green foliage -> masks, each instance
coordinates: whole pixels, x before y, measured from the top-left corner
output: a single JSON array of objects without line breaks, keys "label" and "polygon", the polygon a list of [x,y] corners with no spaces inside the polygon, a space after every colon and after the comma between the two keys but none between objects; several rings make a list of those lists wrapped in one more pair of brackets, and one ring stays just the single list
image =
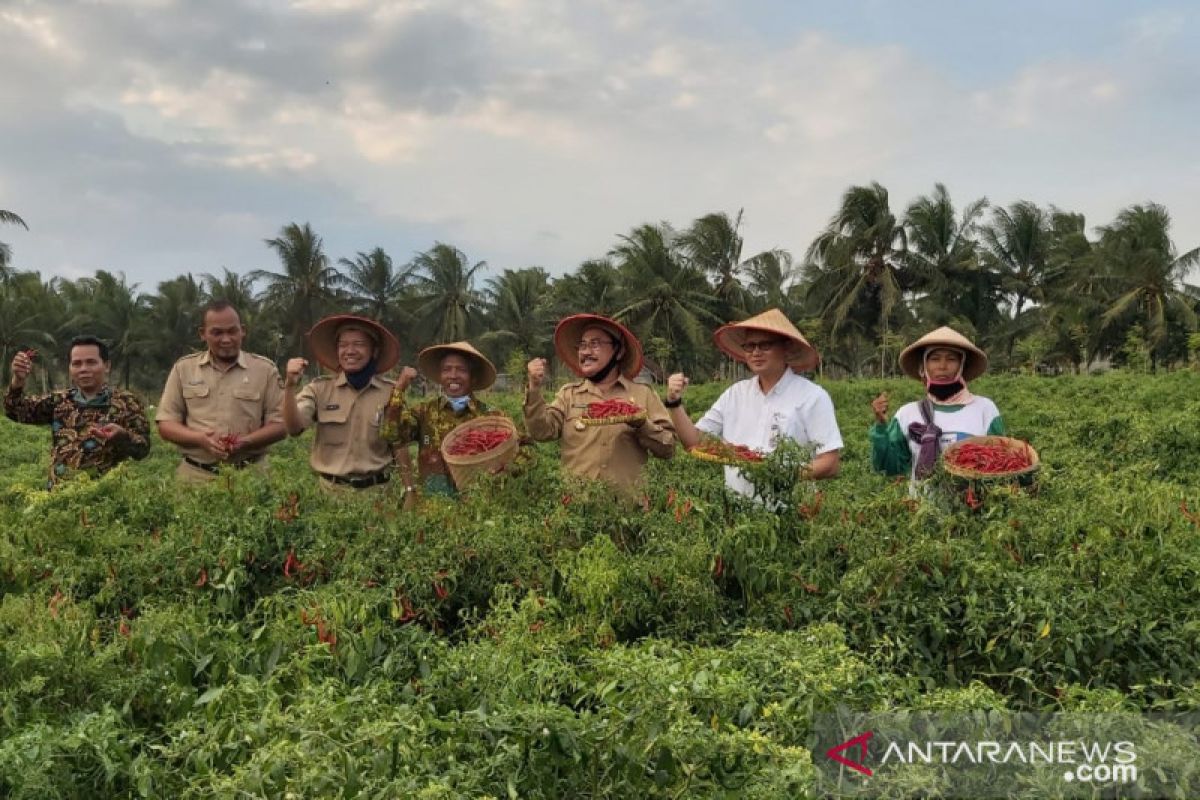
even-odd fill
[{"label": "green foliage", "polygon": [[[1200,706],[1195,676],[1200,668],[1200,502],[1194,476],[1200,473],[1200,375],[1186,371],[1152,376],[985,378],[971,388],[996,400],[1011,430],[1038,448],[1044,465],[1029,491],[992,490],[974,511],[955,495],[946,508],[909,498],[906,484],[870,473],[865,433],[871,398],[886,388],[897,403],[917,397],[917,383],[898,379],[830,383],[846,443],[841,477],[818,486],[787,484],[801,454],[787,450],[761,470],[782,504],[778,512],[724,493],[721,469],[683,456],[649,464],[645,495],[628,500],[560,473],[555,445],[530,447],[516,471],[487,479],[458,502],[431,499],[416,513],[402,512],[397,492],[328,495],[318,490],[306,462],[307,437],[275,447],[269,476],[234,472],[199,490],[175,487],[172,450],[157,441],[150,459],[47,493],[39,489],[49,433],[0,420],[0,424],[0,796],[24,798],[259,796],[274,797],[801,797],[816,792],[810,738],[814,716],[842,703],[858,710],[1190,710]],[[697,417],[723,387],[697,384],[688,393],[688,409]],[[516,413],[519,396],[489,397]]]}]

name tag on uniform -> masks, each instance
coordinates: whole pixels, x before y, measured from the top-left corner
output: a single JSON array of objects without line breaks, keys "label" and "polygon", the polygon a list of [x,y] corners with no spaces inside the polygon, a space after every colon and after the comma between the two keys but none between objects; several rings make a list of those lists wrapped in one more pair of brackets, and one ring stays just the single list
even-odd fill
[{"label": "name tag on uniform", "polygon": [[326,404],[324,408],[326,410],[336,410],[340,409],[340,404],[333,403],[331,404]]}]

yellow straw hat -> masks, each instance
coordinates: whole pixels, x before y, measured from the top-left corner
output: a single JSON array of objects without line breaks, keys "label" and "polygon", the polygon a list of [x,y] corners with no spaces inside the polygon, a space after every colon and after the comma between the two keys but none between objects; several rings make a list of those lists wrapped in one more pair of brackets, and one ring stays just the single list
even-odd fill
[{"label": "yellow straw hat", "polygon": [[451,343],[435,345],[422,350],[418,356],[417,366],[422,375],[436,384],[440,379],[441,360],[447,355],[452,354],[463,355],[471,366],[472,380],[471,391],[487,389],[495,383],[497,372],[495,366],[479,351],[467,341],[458,341]]},{"label": "yellow straw hat", "polygon": [[933,347],[946,347],[964,351],[965,359],[962,369],[962,379],[969,382],[985,372],[988,364],[988,356],[962,334],[947,326],[943,326],[923,336],[904,349],[899,356],[899,364],[905,374],[915,379],[922,380],[921,371],[926,350]]},{"label": "yellow straw hat", "polygon": [[820,362],[820,355],[816,349],[785,316],[779,309],[773,308],[743,321],[727,324],[718,329],[713,336],[716,346],[732,358],[744,363],[747,359],[746,353],[741,348],[748,334],[757,331],[784,338],[789,341],[787,356],[787,362],[795,371],[808,371],[814,369]]}]

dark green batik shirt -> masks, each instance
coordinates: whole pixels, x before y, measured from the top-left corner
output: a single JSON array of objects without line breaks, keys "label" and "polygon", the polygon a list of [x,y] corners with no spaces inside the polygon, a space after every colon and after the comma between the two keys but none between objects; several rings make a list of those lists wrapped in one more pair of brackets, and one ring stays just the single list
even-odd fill
[{"label": "dark green batik shirt", "polygon": [[[85,471],[95,475],[102,474],[127,458],[144,459],[150,449],[149,427],[143,404],[130,392],[106,387],[96,396],[86,400],[76,388],[34,397],[25,396],[23,390],[10,387],[4,398],[5,415],[9,418],[22,424],[49,425],[52,433],[50,462],[47,489],[76,472]],[[129,435],[107,440],[95,430],[111,423],[121,426]]]}]

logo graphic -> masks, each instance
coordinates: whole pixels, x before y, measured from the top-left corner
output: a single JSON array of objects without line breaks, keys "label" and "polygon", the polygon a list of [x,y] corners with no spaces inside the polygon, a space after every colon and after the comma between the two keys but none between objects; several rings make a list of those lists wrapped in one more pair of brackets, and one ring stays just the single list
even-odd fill
[{"label": "logo graphic", "polygon": [[[868,743],[875,732],[867,731],[843,742],[826,751],[826,756],[844,765],[869,777],[873,775],[873,771],[863,763],[867,756]],[[860,761],[852,761],[840,754],[844,751],[857,747],[861,750]]]}]

